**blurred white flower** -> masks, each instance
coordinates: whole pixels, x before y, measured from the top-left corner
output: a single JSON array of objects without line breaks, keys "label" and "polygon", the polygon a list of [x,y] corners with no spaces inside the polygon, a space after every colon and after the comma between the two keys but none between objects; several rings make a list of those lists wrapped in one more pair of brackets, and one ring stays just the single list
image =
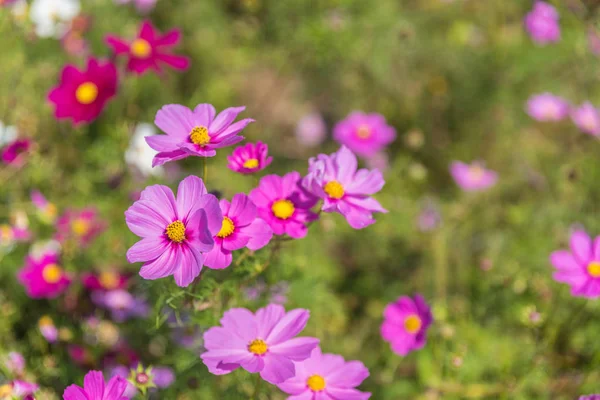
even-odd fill
[{"label": "blurred white flower", "polygon": [[151,136],[157,134],[156,130],[153,125],[146,123],[139,123],[136,127],[128,148],[125,153],[125,161],[131,166],[137,168],[144,177],[152,175],[157,176],[162,176],[164,172],[163,167],[152,167],[152,160],[157,153],[158,152],[149,147],[144,138],[146,136]]},{"label": "blurred white flower", "polygon": [[17,137],[17,128],[14,126],[5,125],[1,120],[0,122],[0,148],[4,146],[9,143],[13,142]]},{"label": "blurred white flower", "polygon": [[30,9],[30,20],[34,23],[36,34],[40,37],[53,37],[60,38],[67,28],[69,22],[79,14],[80,10],[80,4],[79,0],[34,0]]}]

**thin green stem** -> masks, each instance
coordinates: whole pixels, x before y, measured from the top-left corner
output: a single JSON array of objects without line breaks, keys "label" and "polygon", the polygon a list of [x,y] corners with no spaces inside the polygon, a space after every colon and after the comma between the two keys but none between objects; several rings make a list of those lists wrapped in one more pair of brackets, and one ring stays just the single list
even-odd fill
[{"label": "thin green stem", "polygon": [[204,157],[202,158],[203,170],[203,180],[206,186],[206,183],[208,175],[208,163],[206,157]]}]

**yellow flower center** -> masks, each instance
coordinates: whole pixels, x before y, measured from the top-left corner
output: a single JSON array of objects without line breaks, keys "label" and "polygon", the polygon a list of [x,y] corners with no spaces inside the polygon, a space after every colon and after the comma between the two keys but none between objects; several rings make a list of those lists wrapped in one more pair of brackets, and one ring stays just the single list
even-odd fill
[{"label": "yellow flower center", "polygon": [[294,214],[295,208],[293,203],[289,200],[278,200],[273,203],[272,207],[272,211],[274,215],[278,218],[286,220]]},{"label": "yellow flower center", "polygon": [[39,319],[38,324],[40,327],[49,326],[53,326],[53,320],[48,316],[44,316]]},{"label": "yellow flower center", "polygon": [[116,273],[111,271],[104,271],[100,273],[99,277],[99,281],[102,287],[109,290],[114,289],[118,287],[120,281],[119,276],[120,275]]},{"label": "yellow flower center", "polygon": [[45,266],[42,272],[42,276],[45,282],[51,284],[57,283],[61,279],[63,275],[63,271],[62,270],[58,265],[54,264],[48,264],[50,265]]},{"label": "yellow flower center", "polygon": [[[11,384],[5,384],[1,386],[0,387],[0,398],[11,398],[13,392],[13,388]],[[1,1],[0,3],[1,5]]]},{"label": "yellow flower center", "polygon": [[261,339],[254,339],[248,346],[248,350],[252,353],[256,355],[261,355],[265,354],[268,350],[268,347],[266,343]]},{"label": "yellow flower center", "polygon": [[190,140],[195,144],[200,146],[204,146],[210,142],[210,138],[207,127],[201,126],[197,126],[192,129],[192,130],[190,134]]},{"label": "yellow flower center", "polygon": [[244,169],[245,168],[253,169],[258,167],[259,166],[259,162],[258,159],[254,158],[252,158],[247,160],[246,160],[243,165]]},{"label": "yellow flower center", "polygon": [[76,218],[71,224],[71,228],[74,234],[78,235],[79,236],[83,236],[87,234],[89,232],[90,228],[90,222],[87,220],[80,218]]},{"label": "yellow flower center", "polygon": [[12,228],[8,225],[4,224],[0,226],[0,241],[3,242],[10,242],[13,238],[14,237]]},{"label": "yellow flower center", "polygon": [[588,263],[587,270],[588,272],[592,277],[596,278],[600,277],[600,262],[595,261]]},{"label": "yellow flower center", "polygon": [[344,189],[342,185],[338,182],[336,181],[330,181],[325,185],[324,190],[328,195],[330,198],[337,199],[341,199],[344,195]]},{"label": "yellow flower center", "polygon": [[230,236],[234,231],[235,230],[235,226],[233,222],[229,217],[225,216],[226,217],[223,217],[222,225],[220,230],[217,234],[218,237],[223,238]]},{"label": "yellow flower center", "polygon": [[80,84],[76,90],[76,98],[79,103],[86,105],[93,103],[97,99],[98,95],[98,89],[97,85],[92,82],[85,82]]},{"label": "yellow flower center", "polygon": [[311,375],[307,380],[307,386],[313,391],[318,392],[316,391],[321,391],[325,389],[326,385],[325,379],[322,376],[318,375]]},{"label": "yellow flower center", "polygon": [[371,137],[372,133],[371,128],[367,125],[360,125],[356,130],[356,134],[358,138],[365,140]]},{"label": "yellow flower center", "polygon": [[404,324],[405,330],[409,333],[413,334],[418,332],[421,329],[422,323],[421,319],[416,315],[410,315],[405,319]]},{"label": "yellow flower center", "polygon": [[176,220],[168,225],[166,229],[166,234],[171,241],[179,243],[183,242],[185,239],[185,226],[180,220]]},{"label": "yellow flower center", "polygon": [[136,57],[142,59],[146,59],[151,55],[152,49],[151,45],[144,39],[138,38],[131,43],[130,49],[131,53]]}]

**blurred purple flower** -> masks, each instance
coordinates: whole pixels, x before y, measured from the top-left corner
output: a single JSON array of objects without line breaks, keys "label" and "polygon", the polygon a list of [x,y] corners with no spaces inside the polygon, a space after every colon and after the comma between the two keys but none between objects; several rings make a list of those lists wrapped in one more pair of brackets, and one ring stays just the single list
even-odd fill
[{"label": "blurred purple flower", "polygon": [[4,364],[8,371],[13,374],[18,375],[22,374],[24,370],[25,366],[25,360],[22,354],[18,352],[9,352],[7,356],[4,361]]},{"label": "blurred purple flower", "polygon": [[539,121],[560,121],[569,115],[570,107],[569,103],[561,97],[548,93],[544,93],[540,94],[534,95],[527,101],[527,113],[533,118]]},{"label": "blurred purple flower", "polygon": [[117,289],[118,290],[106,291],[93,291],[91,297],[93,302],[99,306],[110,310],[113,319],[118,322],[123,322],[128,319],[136,317],[145,318],[149,312],[149,307],[145,300],[134,296],[125,290]]},{"label": "blurred purple flower", "polygon": [[287,302],[287,295],[289,291],[289,283],[285,281],[281,281],[273,286],[271,289],[271,293],[270,302],[273,303],[283,305]]},{"label": "blurred purple flower", "polygon": [[572,110],[571,115],[572,120],[579,129],[584,132],[594,136],[600,136],[600,112],[588,101],[583,104],[579,107]]},{"label": "blurred purple flower", "polygon": [[533,9],[527,14],[524,20],[525,27],[533,41],[541,45],[557,42],[560,40],[561,35],[559,23],[559,14],[553,6],[543,1],[537,1],[534,5]]}]

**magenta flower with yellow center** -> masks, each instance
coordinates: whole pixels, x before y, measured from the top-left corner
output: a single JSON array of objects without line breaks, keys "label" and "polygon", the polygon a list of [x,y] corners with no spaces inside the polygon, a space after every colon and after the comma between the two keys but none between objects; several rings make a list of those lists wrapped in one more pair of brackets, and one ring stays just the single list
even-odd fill
[{"label": "magenta flower with yellow center", "polygon": [[305,327],[309,317],[309,310],[295,309],[288,312],[280,305],[271,304],[258,310],[255,314],[245,308],[236,308],[226,311],[221,321],[221,326],[211,328],[204,333],[204,344],[206,351],[200,356],[211,373],[218,375],[227,374],[240,367],[251,373],[260,373],[262,379],[273,384],[281,383],[295,376],[295,369],[294,362],[302,361],[310,357],[312,351],[319,343],[318,339],[310,337],[296,337]]},{"label": "magenta flower with yellow center", "polygon": [[17,277],[19,281],[25,288],[27,295],[32,298],[55,298],[64,292],[71,283],[71,279],[60,264],[58,255],[54,253],[47,253],[38,258],[31,256],[27,256],[25,260],[25,266],[18,272]]},{"label": "magenta flower with yellow center", "polygon": [[585,231],[579,230],[572,233],[570,240],[570,250],[559,250],[552,253],[549,260],[556,270],[552,276],[556,281],[568,284],[571,288],[571,294],[578,297],[595,298],[600,297],[600,235],[593,240]]},{"label": "magenta flower with yellow center", "polygon": [[424,347],[426,343],[426,333],[433,320],[430,309],[422,296],[418,294],[411,298],[407,296],[402,296],[396,301],[387,305],[384,311],[384,321],[381,327],[381,334],[383,339],[390,343],[393,352],[401,356],[405,356],[412,351],[420,349]]},{"label": "magenta flower with yellow center", "polygon": [[381,151],[388,145],[396,139],[396,132],[394,128],[388,125],[385,118],[381,115],[376,113],[367,114],[360,112],[353,112],[345,119],[337,123],[333,130],[333,137],[339,143],[346,146],[354,153],[362,157],[372,157]]},{"label": "magenta flower with yellow center", "polygon": [[82,246],[87,246],[99,235],[106,229],[106,223],[101,219],[97,210],[95,207],[88,207],[80,210],[68,210],[62,215],[58,219],[56,223],[56,230],[55,239],[61,243],[72,240]]},{"label": "magenta flower with yellow center", "polygon": [[237,147],[228,158],[228,168],[233,171],[243,174],[251,174],[263,170],[272,163],[273,157],[268,156],[268,145],[259,141],[256,144],[248,143],[246,145]]},{"label": "magenta flower with yellow center", "polygon": [[238,134],[250,123],[255,120],[249,119],[244,119],[234,123],[239,113],[245,110],[245,107],[237,107],[227,108],[217,115],[214,107],[209,104],[199,104],[193,111],[182,105],[170,104],[162,107],[156,114],[155,123],[167,135],[153,135],[145,138],[149,146],[159,152],[153,159],[153,166],[161,165],[167,162],[182,159],[190,156],[211,157],[216,156],[216,149],[233,145],[245,139]]},{"label": "magenta flower with yellow center", "polygon": [[204,263],[204,252],[209,252],[214,246],[213,236],[217,234],[221,228],[223,217],[216,197],[207,193],[206,187],[201,179],[195,176],[189,176],[179,183],[176,199],[170,188],[162,185],[149,186],[142,192],[140,198],[125,212],[126,222],[132,232],[142,238],[127,251],[128,262],[145,262],[139,273],[143,278],[153,280],[173,275],[178,286],[186,287],[199,275]]}]

